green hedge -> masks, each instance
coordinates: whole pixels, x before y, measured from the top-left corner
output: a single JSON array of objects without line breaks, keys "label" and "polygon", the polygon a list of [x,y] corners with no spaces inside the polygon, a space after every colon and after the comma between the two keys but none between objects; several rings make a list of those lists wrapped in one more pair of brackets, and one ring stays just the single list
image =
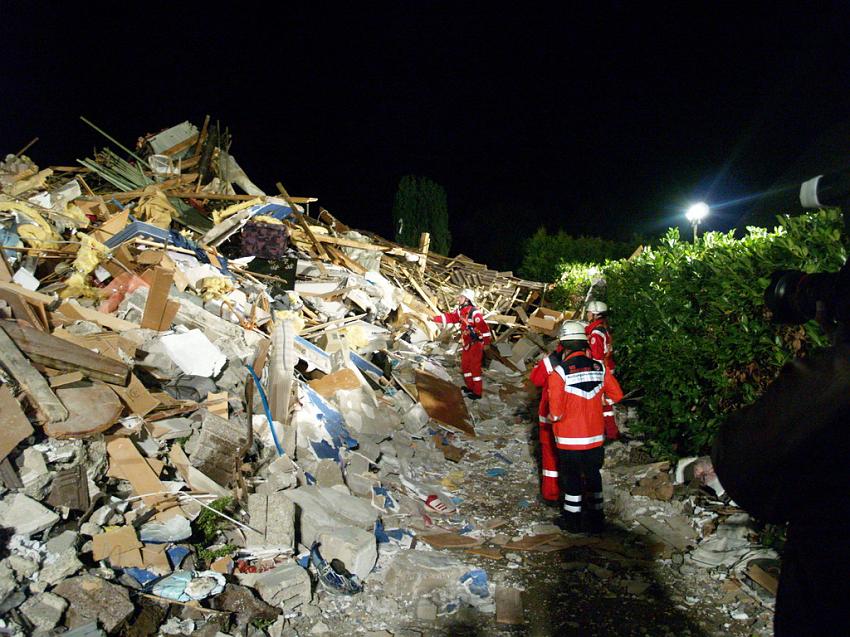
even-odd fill
[{"label": "green hedge", "polygon": [[[611,312],[610,321],[615,339],[615,353],[625,391],[643,389],[638,427],[659,455],[680,455],[706,452],[721,419],[732,410],[752,402],[788,360],[826,342],[814,321],[798,327],[772,324],[762,298],[770,276],[775,269],[797,269],[813,272],[838,270],[846,256],[840,211],[826,210],[795,217],[779,217],[780,225],[772,231],[748,227],[748,234],[739,240],[730,234],[708,233],[695,244],[680,237],[677,229],[671,229],[658,246],[647,249],[634,260],[607,263],[602,269],[607,282],[607,299]],[[590,276],[581,274],[582,265],[564,269],[557,291],[559,299],[574,299],[586,293]]]}]

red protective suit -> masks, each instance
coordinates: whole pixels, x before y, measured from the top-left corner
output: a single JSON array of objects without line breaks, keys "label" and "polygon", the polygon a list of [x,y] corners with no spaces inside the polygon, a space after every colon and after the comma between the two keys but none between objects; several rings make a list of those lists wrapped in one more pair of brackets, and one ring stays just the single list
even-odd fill
[{"label": "red protective suit", "polygon": [[431,319],[440,324],[460,324],[463,350],[461,357],[461,368],[466,386],[473,394],[480,397],[483,391],[482,372],[482,362],[484,349],[491,343],[491,332],[484,319],[482,312],[470,303],[466,303],[454,310],[435,316]]},{"label": "red protective suit", "polygon": [[601,531],[604,523],[602,483],[600,471],[604,458],[603,391],[613,402],[622,399],[622,392],[615,378],[605,368],[603,364],[590,358],[583,350],[567,354],[548,379],[550,416],[558,454],[559,484],[564,498],[559,526],[572,532],[581,529],[594,533]]},{"label": "red protective suit", "polygon": [[558,482],[557,456],[549,413],[548,386],[547,382],[550,375],[561,361],[561,347],[559,344],[556,351],[540,360],[530,374],[530,380],[536,386],[542,388],[542,392],[538,412],[539,425],[538,430],[541,452],[542,475],[541,480],[541,492],[543,499],[551,501],[558,501],[560,492]]},{"label": "red protective suit", "polygon": [[[604,318],[600,318],[589,324],[585,329],[588,338],[589,350],[593,359],[602,362],[607,370],[613,372],[615,368],[615,362],[613,356],[613,340]],[[618,440],[620,433],[614,416],[613,403],[607,396],[604,400],[604,413],[605,437],[609,440]]]}]

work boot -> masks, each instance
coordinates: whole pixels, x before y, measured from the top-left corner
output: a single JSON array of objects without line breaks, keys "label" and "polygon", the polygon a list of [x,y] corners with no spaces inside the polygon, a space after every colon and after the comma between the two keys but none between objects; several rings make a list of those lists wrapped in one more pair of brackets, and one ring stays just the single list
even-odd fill
[{"label": "work boot", "polygon": [[582,531],[580,519],[576,516],[566,516],[560,515],[553,518],[553,524],[565,532],[575,534],[580,534]]},{"label": "work boot", "polygon": [[582,516],[581,525],[583,531],[592,535],[599,535],[603,533],[605,529],[605,522],[603,510],[592,510],[587,512]]}]

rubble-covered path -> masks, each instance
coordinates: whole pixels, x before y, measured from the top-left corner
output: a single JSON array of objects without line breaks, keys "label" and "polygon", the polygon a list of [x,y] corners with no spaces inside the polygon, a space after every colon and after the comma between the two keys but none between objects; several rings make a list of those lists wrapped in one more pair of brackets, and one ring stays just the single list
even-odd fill
[{"label": "rubble-covered path", "polygon": [[[710,569],[692,559],[691,550],[717,529],[720,520],[731,520],[733,529],[746,529],[746,515],[715,501],[717,513],[711,513],[708,493],[670,483],[669,463],[652,463],[638,440],[608,443],[604,473],[608,528],[602,536],[564,535],[551,522],[557,510],[539,500],[535,457],[535,399],[520,388],[523,378],[496,364],[502,371],[487,371],[489,394],[480,402],[466,401],[476,421],[477,437],[450,436],[452,446],[461,449],[464,456],[440,469],[417,467],[423,478],[441,484],[458,504],[454,515],[431,516],[427,529],[420,530],[412,547],[450,557],[487,573],[490,594],[477,605],[451,601],[451,593],[438,588],[454,575],[449,564],[433,571],[427,586],[413,569],[387,586],[381,560],[362,594],[353,598],[325,597],[320,630],[365,632],[372,635],[770,635],[772,610],[756,601],[724,567]],[[630,410],[619,409],[620,418],[626,421]],[[722,544],[720,551],[740,545]],[[644,488],[649,495],[632,495]],[[418,466],[414,454],[409,467]],[[699,557],[710,560],[710,551]],[[442,361],[451,370],[451,360]]]}]

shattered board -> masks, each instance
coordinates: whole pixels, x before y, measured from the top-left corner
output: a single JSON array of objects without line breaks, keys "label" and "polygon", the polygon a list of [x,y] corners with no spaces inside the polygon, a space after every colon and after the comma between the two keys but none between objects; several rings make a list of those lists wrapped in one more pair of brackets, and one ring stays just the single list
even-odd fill
[{"label": "shattered board", "polygon": [[475,432],[460,389],[451,383],[440,379],[430,374],[420,371],[416,371],[416,386],[418,391],[419,401],[430,417],[444,425],[461,431],[471,436],[475,436]]}]

